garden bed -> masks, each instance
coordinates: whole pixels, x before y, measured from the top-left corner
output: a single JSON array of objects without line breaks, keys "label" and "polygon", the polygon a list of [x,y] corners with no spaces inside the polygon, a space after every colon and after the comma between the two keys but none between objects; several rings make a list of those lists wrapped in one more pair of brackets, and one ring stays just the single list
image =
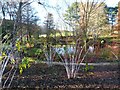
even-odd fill
[{"label": "garden bed", "polygon": [[65,69],[62,65],[54,65],[50,67],[49,67],[45,64],[37,63],[39,64],[32,64],[31,67],[23,71],[22,75],[19,75],[19,71],[18,71],[16,76],[15,76],[10,88],[27,88],[25,89],[34,88],[47,88],[49,90],[49,89],[62,88],[95,88],[120,88],[120,70],[119,72],[120,67],[117,65],[110,65],[98,66],[94,66],[94,69],[91,70],[87,72],[84,72],[82,68],[83,68],[83,65],[77,74],[77,78],[73,79],[67,79],[67,77]]}]

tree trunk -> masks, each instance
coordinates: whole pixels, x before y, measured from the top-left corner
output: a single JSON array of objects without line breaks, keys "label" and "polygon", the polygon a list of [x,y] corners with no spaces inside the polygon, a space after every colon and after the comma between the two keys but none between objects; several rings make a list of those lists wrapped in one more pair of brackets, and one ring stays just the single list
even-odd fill
[{"label": "tree trunk", "polygon": [[2,70],[0,70],[0,90],[2,89]]},{"label": "tree trunk", "polygon": [[86,43],[87,40],[85,38],[84,40],[85,52],[87,51],[87,41]]}]

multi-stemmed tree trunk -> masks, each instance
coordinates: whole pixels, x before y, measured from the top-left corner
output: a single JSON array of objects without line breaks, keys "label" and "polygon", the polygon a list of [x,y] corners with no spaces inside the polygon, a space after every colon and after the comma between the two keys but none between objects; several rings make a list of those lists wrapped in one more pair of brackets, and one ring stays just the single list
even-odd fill
[{"label": "multi-stemmed tree trunk", "polygon": [[85,59],[86,56],[88,52],[88,51],[89,50],[85,51],[85,45],[82,45],[81,38],[78,38],[75,43],[75,45],[69,45],[66,41],[67,44],[65,48],[64,49],[63,53],[61,54],[58,53],[58,54],[60,58],[64,64],[65,69],[66,69],[68,79],[69,78],[76,78],[78,72],[81,64]]},{"label": "multi-stemmed tree trunk", "polygon": [[[17,16],[19,16],[14,20],[13,21],[14,25],[13,23],[13,32],[12,30],[13,37],[10,44],[7,43],[9,40],[7,37],[4,43],[1,44],[3,44],[2,51],[0,53],[1,54],[0,58],[1,56],[0,65],[1,63],[0,67],[1,65],[0,70],[0,81],[1,79],[0,84],[1,88],[8,87],[6,88],[10,87],[11,84],[17,69],[14,64],[18,64],[16,62],[17,62],[15,54],[17,53],[15,53],[16,45],[15,47],[16,41],[18,38],[16,34],[17,32],[16,33],[17,29],[18,21],[20,17],[19,13],[20,14],[21,7],[22,5],[23,4],[19,3],[19,7],[17,12]],[[6,74],[7,74],[7,79],[6,77],[5,82],[2,83],[2,78],[4,74],[5,69],[7,66],[13,59],[13,61],[14,62],[12,67],[11,68]],[[5,8],[4,4],[5,5],[6,4],[7,6],[8,3],[3,3],[2,9],[3,8]],[[4,12],[3,15],[5,19],[5,14],[4,13],[8,13],[4,10],[3,12]],[[8,83],[7,85],[6,87],[6,83]],[[5,7],[7,8],[10,6],[6,7],[8,6]],[[1,39],[4,40],[4,39],[5,38]],[[16,60],[15,62],[14,59],[15,60]]]},{"label": "multi-stemmed tree trunk", "polygon": [[[12,36],[12,39],[9,39],[9,37],[4,38],[3,37],[1,41],[6,40],[2,43],[2,47],[0,48],[2,48],[0,52],[0,86],[1,86],[0,88],[5,88],[5,87],[9,88],[16,73],[16,71],[18,67],[19,63],[22,59],[20,53],[21,55],[20,51],[21,51],[20,47],[20,43],[19,43],[22,39],[21,22],[22,24],[22,8],[26,5],[28,4],[25,4],[29,2],[18,2],[18,5],[15,1],[15,3],[9,2],[1,2],[2,9],[2,13],[5,20],[5,17],[8,15],[10,15],[10,19],[13,24],[11,27],[13,27],[12,32],[11,30],[12,34],[11,32]],[[6,73],[4,73],[4,72],[6,68],[10,63],[11,65],[10,70]],[[2,81],[3,75],[6,75],[6,78],[3,83]],[[6,22],[5,24],[7,24]],[[21,33],[18,33],[19,32]]]},{"label": "multi-stemmed tree trunk", "polygon": [[50,35],[54,28],[54,24],[53,15],[52,13],[48,13],[47,17],[44,23],[45,23],[46,33],[46,52],[44,52],[45,54],[46,59],[48,66],[51,66],[53,61],[53,58],[55,54],[53,51],[53,46],[51,45],[52,43],[50,39],[51,38]]},{"label": "multi-stemmed tree trunk", "polygon": [[[73,31],[75,30],[77,34],[76,33],[76,38],[74,39],[75,45],[71,46],[74,47],[74,52],[70,53],[65,52],[65,54],[61,55],[58,54],[65,66],[68,78],[75,78],[80,67],[81,62],[83,62],[84,61],[86,56],[88,52],[87,44],[88,46],[90,41],[91,43],[91,40],[88,40],[90,35],[95,33],[95,34],[99,34],[100,33],[96,33],[101,30],[100,26],[101,27],[104,27],[106,20],[106,14],[104,12],[104,0],[101,1],[97,0],[98,1],[92,0],[91,2],[88,0],[86,1],[76,2],[71,5],[73,6],[70,6],[69,4],[68,9],[65,15],[65,19],[64,21],[69,27],[73,27]],[[66,43],[66,47],[67,49],[69,44],[67,41]],[[79,26],[74,28],[75,24],[77,26]]]}]

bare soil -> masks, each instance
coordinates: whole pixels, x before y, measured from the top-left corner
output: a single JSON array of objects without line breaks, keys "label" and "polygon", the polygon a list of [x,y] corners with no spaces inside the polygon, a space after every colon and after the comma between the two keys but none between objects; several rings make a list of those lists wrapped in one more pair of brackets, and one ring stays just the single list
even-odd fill
[{"label": "bare soil", "polygon": [[47,90],[52,89],[60,89],[77,88],[100,88],[102,89],[107,88],[111,88],[109,89],[115,88],[119,89],[120,87],[120,66],[118,65],[112,65],[106,66],[108,65],[102,66],[94,66],[94,69],[90,70],[87,72],[83,71],[83,65],[80,69],[78,73],[76,78],[72,79],[67,79],[66,71],[65,70],[64,66],[58,65],[54,65],[50,67],[49,68],[46,64],[42,64],[40,63],[38,64],[32,64],[31,67],[25,70],[24,71],[22,75],[19,74],[19,72],[18,70],[16,75],[17,76],[15,76],[10,88],[15,89],[23,88],[28,89],[32,88],[37,89],[43,89]]}]

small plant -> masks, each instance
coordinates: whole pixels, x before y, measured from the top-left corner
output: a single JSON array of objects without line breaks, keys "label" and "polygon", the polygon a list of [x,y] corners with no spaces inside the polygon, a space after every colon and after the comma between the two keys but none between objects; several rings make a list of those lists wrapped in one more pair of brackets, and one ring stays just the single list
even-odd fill
[{"label": "small plant", "polygon": [[22,59],[22,63],[20,64],[19,65],[19,71],[20,69],[19,73],[22,74],[24,69],[31,67],[30,66],[30,61],[32,61],[32,59],[27,57],[25,57]]},{"label": "small plant", "polygon": [[36,57],[37,56],[40,56],[43,52],[41,49],[37,49],[35,52]]},{"label": "small plant", "polygon": [[93,69],[94,69],[93,65],[88,65],[88,64],[87,62],[85,68],[82,69],[86,72],[88,72]]},{"label": "small plant", "polygon": [[6,56],[5,52],[2,52],[0,56],[0,61],[2,61],[2,59]]}]

